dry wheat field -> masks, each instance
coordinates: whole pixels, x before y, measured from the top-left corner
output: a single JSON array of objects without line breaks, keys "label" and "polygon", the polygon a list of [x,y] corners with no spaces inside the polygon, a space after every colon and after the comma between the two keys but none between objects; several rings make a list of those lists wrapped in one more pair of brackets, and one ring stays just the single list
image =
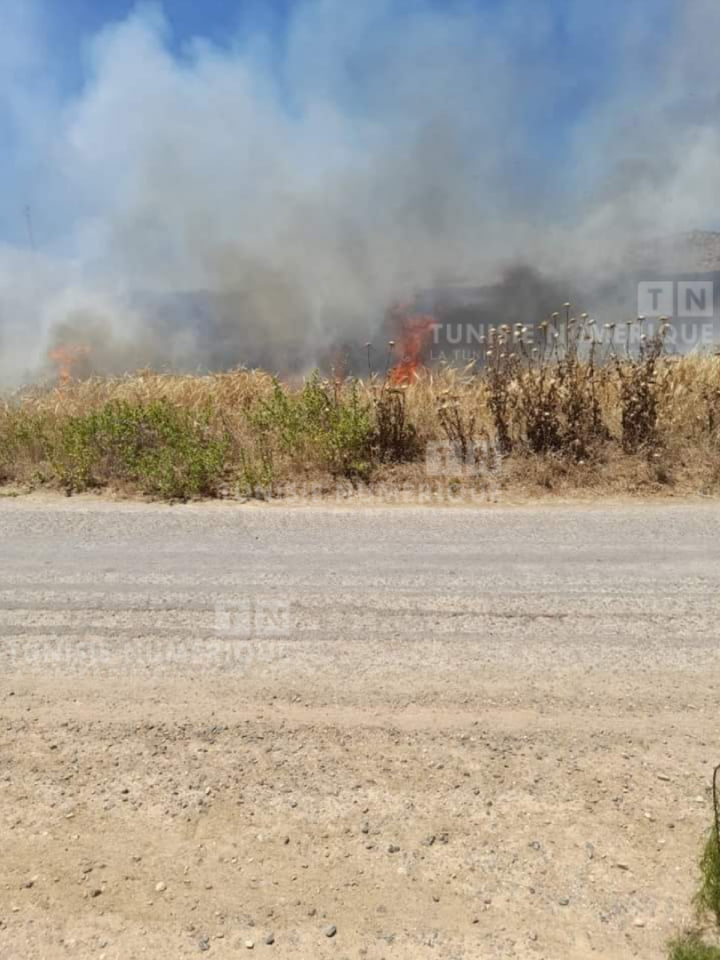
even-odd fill
[{"label": "dry wheat field", "polygon": [[522,328],[498,327],[489,335],[483,367],[422,369],[403,365],[361,378],[313,373],[301,381],[281,380],[265,372],[245,369],[203,376],[143,371],[117,378],[62,379],[50,386],[32,386],[5,397],[0,412],[0,475],[10,489],[60,488],[69,493],[105,489],[166,499],[229,497],[284,498],[297,491],[405,491],[443,498],[492,491],[493,495],[653,494],[714,495],[720,486],[720,356],[708,353],[669,357],[664,350],[663,331],[638,337],[639,350],[629,349],[630,335],[610,324],[599,331],[588,317],[557,319],[540,324],[540,338],[531,347]]}]

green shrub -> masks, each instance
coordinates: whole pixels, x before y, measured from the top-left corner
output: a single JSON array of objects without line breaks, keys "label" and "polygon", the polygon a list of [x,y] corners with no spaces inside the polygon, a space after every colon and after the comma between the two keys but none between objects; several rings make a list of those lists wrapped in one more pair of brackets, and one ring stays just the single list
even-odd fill
[{"label": "green shrub", "polygon": [[70,417],[61,424],[53,458],[55,473],[68,492],[79,491],[113,482],[135,486],[145,493],[173,499],[215,493],[224,471],[228,442],[224,435],[214,435],[209,426],[209,410],[199,416],[161,400],[145,404],[133,404],[126,401],[112,401],[96,412]]},{"label": "green shrub", "polygon": [[24,464],[33,465],[33,473],[42,479],[49,467],[53,442],[52,418],[45,413],[36,413],[19,409],[5,410],[0,431],[0,478],[4,481],[16,479]]},{"label": "green shrub", "polygon": [[704,943],[699,933],[691,932],[680,938],[671,942],[669,946],[669,960],[720,960],[720,948]]},{"label": "green shrub", "polygon": [[269,433],[276,438],[282,451],[294,461],[326,469],[335,476],[367,476],[370,470],[372,427],[369,404],[360,398],[357,383],[351,382],[344,390],[338,385],[333,389],[315,373],[297,394],[288,393],[276,380],[270,399],[262,400],[251,418],[256,431]]},{"label": "green shrub", "polygon": [[237,490],[240,495],[255,498],[266,499],[271,494],[275,476],[271,446],[259,438],[255,445],[255,449],[251,452],[242,448],[238,454],[240,466],[237,479]]},{"label": "green shrub", "polygon": [[700,861],[701,884],[695,899],[697,908],[702,915],[710,915],[716,925],[720,928],[720,847],[715,826],[713,826],[706,841]]},{"label": "green shrub", "polygon": [[[714,823],[707,837],[699,863],[701,879],[699,888],[694,899],[697,914],[698,928],[685,933],[683,937],[673,941],[668,945],[669,953],[669,960],[720,960],[720,947],[706,943],[703,939],[701,928],[709,918],[718,930],[720,927],[720,840],[717,823]],[[715,772],[715,783],[720,771],[719,767]]]}]

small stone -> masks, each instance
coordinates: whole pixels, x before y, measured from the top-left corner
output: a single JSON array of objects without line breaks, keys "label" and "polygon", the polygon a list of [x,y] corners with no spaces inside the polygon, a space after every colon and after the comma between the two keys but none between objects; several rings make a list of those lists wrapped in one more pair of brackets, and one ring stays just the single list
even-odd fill
[{"label": "small stone", "polygon": [[207,935],[201,935],[197,942],[198,950],[201,952],[205,952],[209,950],[210,946],[209,939]]},{"label": "small stone", "polygon": [[663,774],[658,774],[656,778],[664,782],[670,782],[671,779],[670,776]]},{"label": "small stone", "polygon": [[331,924],[324,929],[324,933],[326,937],[331,938],[335,936],[337,932],[337,929],[335,925]]},{"label": "small stone", "polygon": [[392,844],[391,843],[388,847],[388,853],[393,854],[400,851],[400,847],[396,845]]},{"label": "small stone", "polygon": [[167,888],[165,883],[161,881],[155,885],[155,890],[157,893],[161,893],[165,891]]},{"label": "small stone", "polygon": [[645,927],[645,922],[646,921],[641,918],[636,918],[634,921],[634,926],[637,927],[641,928]]},{"label": "small stone", "polygon": [[91,891],[91,897],[95,898],[100,896],[102,894],[102,890],[100,888],[96,888]]},{"label": "small stone", "polygon": [[566,906],[569,905],[569,898],[564,897],[559,900],[559,904],[562,906]]},{"label": "small stone", "polygon": [[253,940],[246,940],[244,946],[245,944],[246,949],[253,950],[255,945]]},{"label": "small stone", "polygon": [[267,945],[273,945],[275,941],[275,937],[273,933],[268,933],[265,937],[263,942]]}]

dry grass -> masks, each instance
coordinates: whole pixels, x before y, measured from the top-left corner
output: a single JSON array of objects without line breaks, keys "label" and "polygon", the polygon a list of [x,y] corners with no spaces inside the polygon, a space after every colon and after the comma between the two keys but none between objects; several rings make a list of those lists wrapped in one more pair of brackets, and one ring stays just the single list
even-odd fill
[{"label": "dry grass", "polygon": [[281,384],[264,372],[242,370],[204,377],[161,375],[146,371],[122,378],[73,381],[58,387],[26,389],[6,398],[0,407],[0,477],[4,482],[32,487],[48,485],[74,490],[109,487],[167,497],[239,495],[282,495],[283,485],[306,482],[366,484],[394,482],[427,483],[425,464],[429,444],[447,444],[457,457],[445,478],[457,488],[474,485],[493,456],[496,482],[509,494],[580,493],[646,494],[654,492],[715,495],[720,489],[720,357],[706,355],[663,357],[661,335],[645,338],[636,352],[616,343],[614,327],[597,332],[589,320],[556,315],[541,327],[541,341],[529,345],[522,329],[497,328],[487,343],[487,363],[481,370],[444,368],[423,373],[408,387],[398,388],[383,380],[328,380],[316,375],[299,385]]}]

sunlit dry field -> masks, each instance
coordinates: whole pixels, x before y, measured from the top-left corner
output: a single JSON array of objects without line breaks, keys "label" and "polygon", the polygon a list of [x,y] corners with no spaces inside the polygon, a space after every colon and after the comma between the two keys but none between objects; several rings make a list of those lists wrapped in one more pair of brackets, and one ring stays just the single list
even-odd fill
[{"label": "sunlit dry field", "polygon": [[660,335],[641,338],[639,351],[624,350],[611,326],[597,335],[587,318],[543,325],[540,345],[524,344],[522,331],[499,327],[489,339],[484,367],[422,369],[402,363],[362,378],[316,373],[295,381],[280,380],[263,371],[243,370],[204,376],[173,375],[144,371],[118,378],[63,379],[58,384],[30,387],[5,398],[0,415],[0,470],[4,483],[23,488],[58,487],[70,493],[105,488],[163,498],[234,497],[283,498],[307,485],[322,491],[404,491],[447,497],[486,493],[530,496],[581,493],[714,495],[720,486],[720,357],[710,354],[666,357]]}]

